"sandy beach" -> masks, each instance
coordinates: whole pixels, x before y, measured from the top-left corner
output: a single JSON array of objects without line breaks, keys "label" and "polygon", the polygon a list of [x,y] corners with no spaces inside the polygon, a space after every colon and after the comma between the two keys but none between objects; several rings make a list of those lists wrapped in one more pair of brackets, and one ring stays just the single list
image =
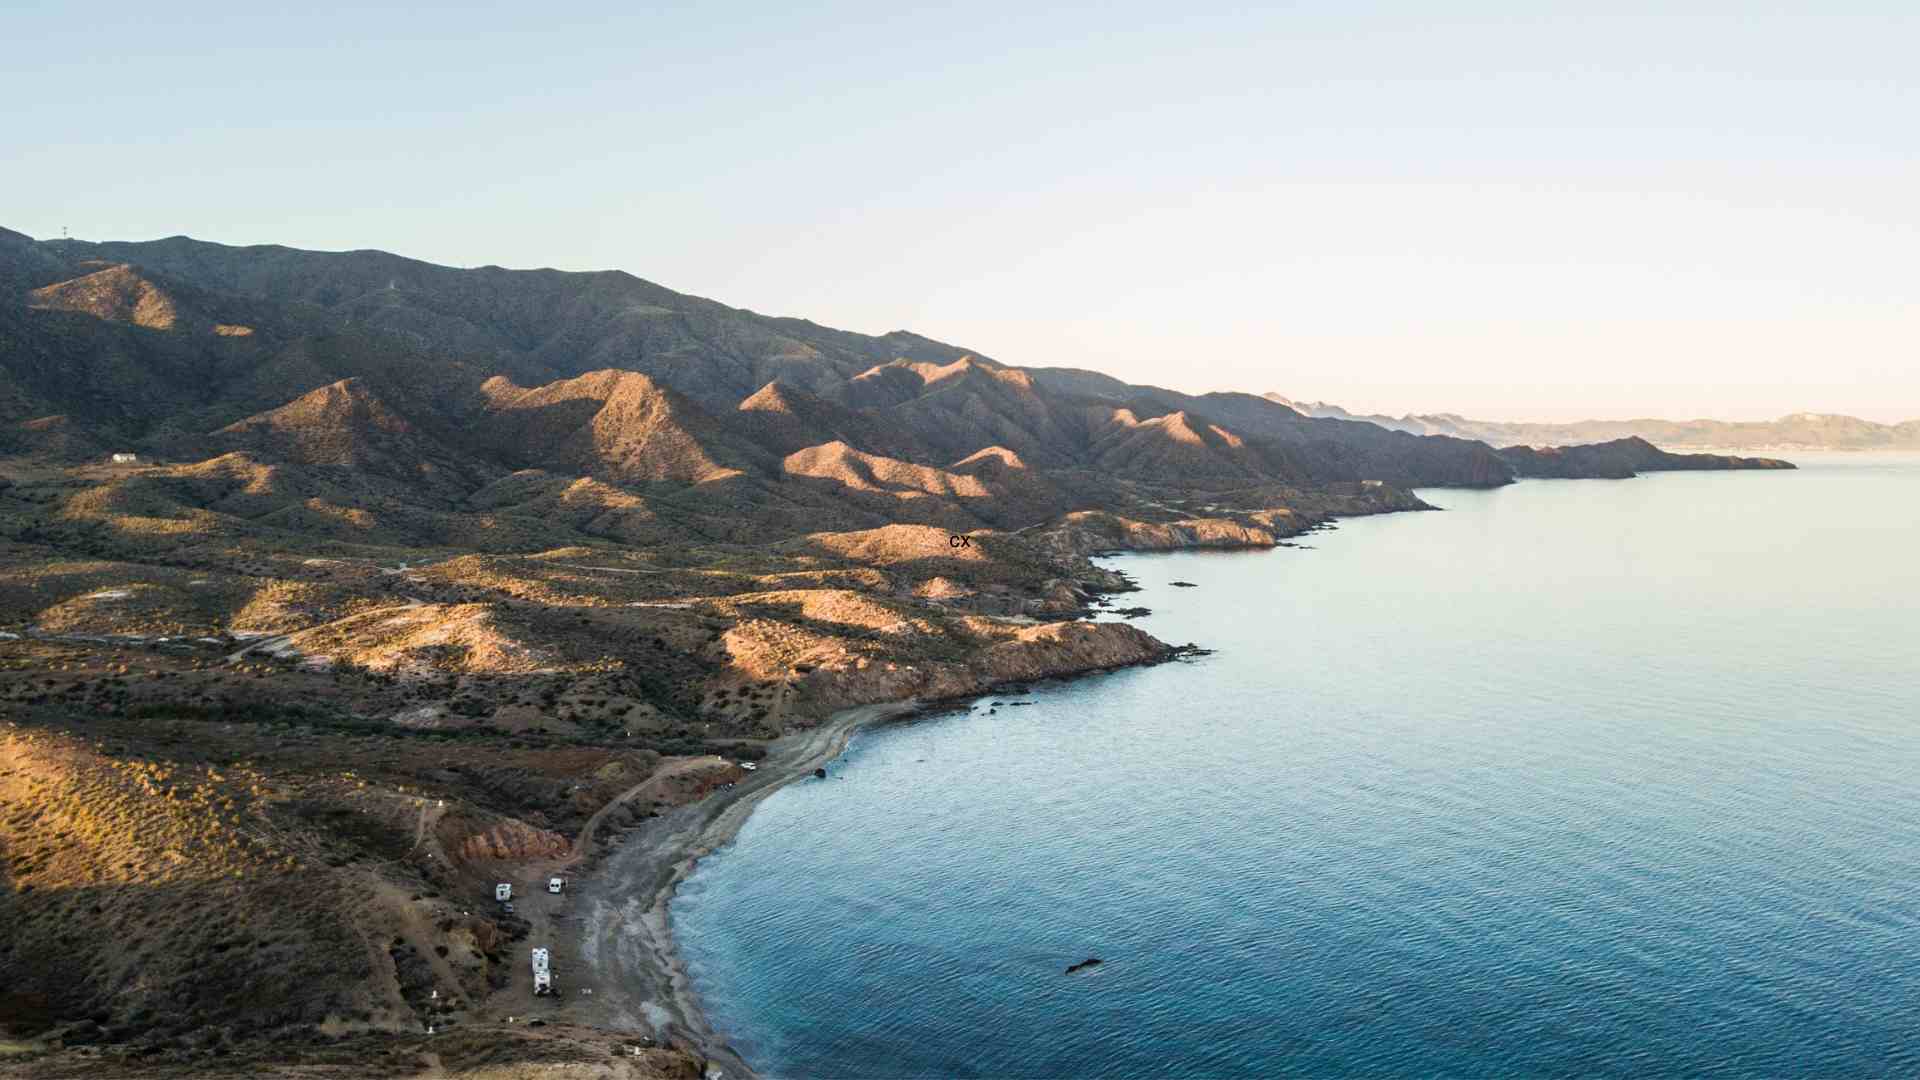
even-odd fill
[{"label": "sandy beach", "polygon": [[921,704],[912,700],[856,707],[838,712],[818,727],[777,740],[751,777],[694,804],[680,807],[630,831],[583,880],[577,894],[578,957],[598,991],[592,999],[573,1002],[578,1020],[603,1028],[651,1035],[661,1044],[680,1044],[708,1059],[708,1076],[749,1077],[753,1071],[710,1026],[685,969],[670,930],[669,905],[676,889],[701,858],[733,839],[759,801],[788,783],[805,778],[840,754],[859,728],[913,713]]}]

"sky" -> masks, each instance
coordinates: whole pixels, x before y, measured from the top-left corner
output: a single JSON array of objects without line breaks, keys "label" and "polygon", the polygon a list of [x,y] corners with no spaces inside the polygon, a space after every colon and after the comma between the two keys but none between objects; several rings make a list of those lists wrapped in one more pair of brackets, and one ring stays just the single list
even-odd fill
[{"label": "sky", "polygon": [[1448,411],[1491,420],[1655,416],[1754,419],[1801,411],[1843,412],[1891,422],[1920,414],[1920,6],[1471,3],[973,5],[468,5],[14,3],[1,10],[0,225],[41,237],[144,239],[180,234],[226,243],[382,249],[449,265],[621,269],[686,293],[869,333],[907,328],[1018,365],[1083,367],[1186,391],[1241,389],[1392,413]]}]

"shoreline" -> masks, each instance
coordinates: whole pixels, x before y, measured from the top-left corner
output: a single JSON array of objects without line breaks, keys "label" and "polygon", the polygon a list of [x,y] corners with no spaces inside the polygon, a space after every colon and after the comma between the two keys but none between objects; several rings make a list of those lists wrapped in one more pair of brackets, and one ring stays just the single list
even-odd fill
[{"label": "shoreline", "polygon": [[[817,727],[776,740],[749,779],[630,830],[582,882],[578,945],[583,968],[599,989],[595,997],[583,1001],[579,1021],[613,1031],[650,1033],[659,1044],[689,1050],[705,1060],[709,1076],[750,1077],[757,1074],[712,1026],[693,987],[671,930],[669,907],[678,886],[692,873],[699,860],[732,840],[761,800],[838,757],[860,729],[915,714],[927,706],[917,698],[848,708],[835,713]],[[635,889],[616,888],[627,881],[641,886]]]},{"label": "shoreline", "polygon": [[[761,800],[839,757],[860,730],[944,707],[974,695],[934,700],[915,698],[857,706],[835,712],[817,727],[775,740],[751,777],[698,802],[677,808],[630,830],[585,874],[575,895],[578,955],[584,980],[595,984],[592,998],[575,998],[573,1022],[624,1034],[651,1035],[658,1045],[681,1049],[702,1058],[709,1080],[759,1076],[710,1022],[671,931],[670,906],[679,886],[706,856],[733,840]],[[1076,679],[1125,667],[1151,666],[1193,654],[1178,646],[1161,658],[1046,677]]]},{"label": "shoreline", "polygon": [[[713,1025],[693,984],[671,929],[670,906],[680,884],[692,874],[700,860],[733,840],[761,800],[839,757],[859,731],[913,715],[938,711],[980,695],[1041,680],[1074,680],[1125,668],[1156,665],[1212,652],[1194,645],[1161,644],[1157,655],[1115,663],[1092,664],[1073,670],[1013,677],[951,696],[905,698],[836,710],[816,727],[771,741],[756,770],[738,783],[630,828],[604,849],[582,875],[565,921],[573,923],[581,981],[592,985],[591,996],[570,997],[569,1020],[605,1031],[652,1037],[656,1045],[683,1050],[700,1058],[707,1080],[759,1076]],[[1208,549],[1229,553],[1289,546],[1287,536],[1270,543],[1221,547],[1189,542],[1169,548],[1125,547],[1105,552],[1165,553]],[[1332,517],[1308,523],[1290,536],[1336,527]],[[1126,585],[1111,592],[1122,595],[1141,590],[1122,570],[1117,572]],[[1104,605],[1093,605],[1079,617],[1090,618]]]},{"label": "shoreline", "polygon": [[[833,712],[816,727],[772,741],[754,773],[698,802],[673,809],[633,827],[608,846],[583,875],[567,920],[574,924],[581,981],[592,985],[591,996],[570,997],[570,1020],[610,1032],[651,1036],[657,1045],[679,1049],[700,1057],[708,1079],[754,1077],[758,1074],[713,1025],[693,984],[671,929],[670,906],[680,884],[691,875],[700,860],[734,839],[761,800],[839,757],[860,730],[946,707],[1009,686],[1030,684],[1033,680],[1078,679],[1123,668],[1155,665],[1210,652],[1193,645],[1177,646],[1162,644],[1157,656],[981,685],[957,696],[913,697],[852,707]],[[1301,532],[1331,527],[1330,522],[1316,522]],[[1124,593],[1140,591],[1129,579]]]}]

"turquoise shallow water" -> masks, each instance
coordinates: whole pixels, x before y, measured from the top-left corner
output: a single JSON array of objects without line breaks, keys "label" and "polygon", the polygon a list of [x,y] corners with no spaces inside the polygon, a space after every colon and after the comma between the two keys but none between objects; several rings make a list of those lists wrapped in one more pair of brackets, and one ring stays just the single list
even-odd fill
[{"label": "turquoise shallow water", "polygon": [[[1151,633],[1218,649],[1205,660],[1035,687],[1028,706],[923,720],[863,734],[832,774],[779,792],[685,884],[671,912],[709,1014],[753,1064],[776,1077],[1698,1074],[1913,1075],[1920,1060],[1920,457],[1804,457],[1799,473],[1673,474],[1628,481],[1529,482],[1493,492],[1423,492],[1448,512],[1351,520],[1298,550],[1114,558],[1145,587]],[[1090,955],[1107,963],[1071,977],[1061,969]]]}]

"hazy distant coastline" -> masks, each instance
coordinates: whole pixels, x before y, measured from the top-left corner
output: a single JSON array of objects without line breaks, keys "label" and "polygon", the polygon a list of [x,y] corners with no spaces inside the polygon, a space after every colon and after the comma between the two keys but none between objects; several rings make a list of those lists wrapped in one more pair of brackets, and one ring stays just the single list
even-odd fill
[{"label": "hazy distant coastline", "polygon": [[1403,415],[1357,414],[1331,403],[1295,400],[1270,392],[1266,398],[1289,406],[1309,416],[1363,421],[1394,430],[1421,435],[1444,435],[1472,439],[1496,446],[1527,445],[1577,445],[1639,436],[1665,449],[1697,451],[1896,450],[1920,449],[1920,420],[1883,424],[1840,414],[1796,413],[1769,421],[1668,420],[1647,418],[1624,420],[1590,420],[1565,423],[1482,421],[1448,413]]}]

